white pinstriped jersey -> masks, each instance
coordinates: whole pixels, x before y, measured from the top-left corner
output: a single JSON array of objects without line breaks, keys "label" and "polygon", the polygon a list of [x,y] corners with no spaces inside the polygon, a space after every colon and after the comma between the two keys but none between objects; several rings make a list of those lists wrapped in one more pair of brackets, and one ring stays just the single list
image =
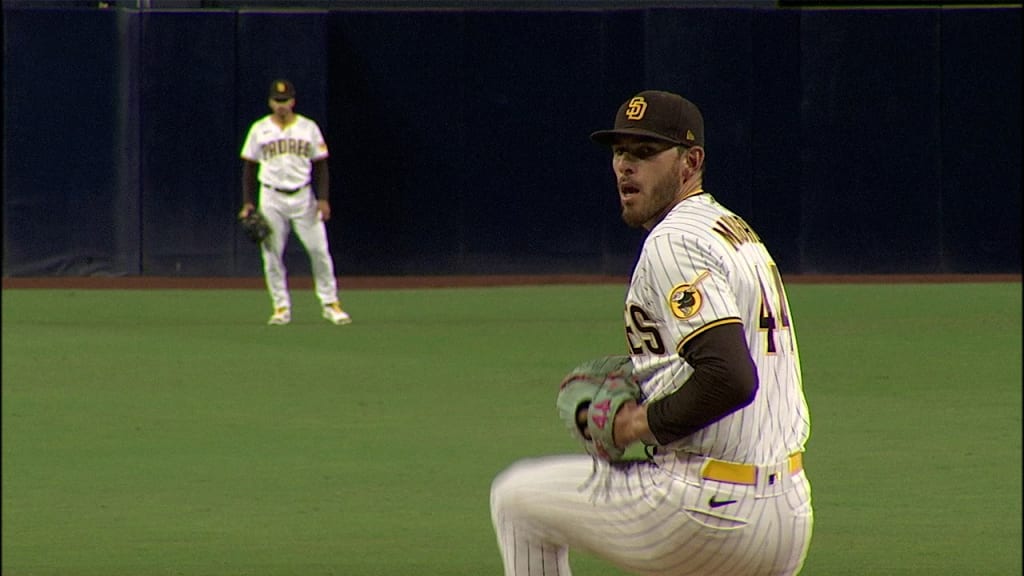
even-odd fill
[{"label": "white pinstriped jersey", "polygon": [[239,155],[244,159],[259,163],[258,180],[262,183],[276,188],[289,189],[297,189],[310,182],[312,162],[328,157],[328,148],[320,128],[313,120],[298,114],[294,114],[293,122],[283,128],[274,123],[272,114],[253,122]]},{"label": "white pinstriped jersey", "polygon": [[759,389],[752,404],[670,445],[671,449],[709,456],[716,459],[760,465],[784,461],[789,454],[802,451],[809,434],[809,414],[804,396],[798,350],[787,299],[777,267],[756,233],[739,217],[705,193],[692,196],[679,203],[649,232],[635,268],[626,300],[625,320],[627,340],[636,370],[647,379],[643,386],[648,402],[678,390],[694,371],[678,354],[687,341],[708,328],[728,322],[742,322],[759,378]]}]

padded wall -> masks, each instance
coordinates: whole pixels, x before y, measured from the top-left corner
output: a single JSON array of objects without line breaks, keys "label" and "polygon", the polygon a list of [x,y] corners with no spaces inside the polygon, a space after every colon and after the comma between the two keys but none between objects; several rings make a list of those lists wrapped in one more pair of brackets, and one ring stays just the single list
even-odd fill
[{"label": "padded wall", "polygon": [[[250,122],[267,113],[266,90],[271,78],[286,76],[298,85],[297,111],[320,122],[330,145],[334,217],[327,227],[339,274],[628,273],[644,235],[620,223],[608,151],[589,143],[589,132],[609,126],[618,104],[640,89],[678,90],[702,106],[707,126],[707,189],[757,228],[785,273],[881,273],[1020,272],[1020,9],[808,10],[704,6],[684,9],[408,10],[164,11],[5,9],[4,275],[260,275],[259,252],[242,238],[234,220],[240,201],[240,146]],[[308,275],[307,259],[293,238],[288,253],[289,270]]]}]

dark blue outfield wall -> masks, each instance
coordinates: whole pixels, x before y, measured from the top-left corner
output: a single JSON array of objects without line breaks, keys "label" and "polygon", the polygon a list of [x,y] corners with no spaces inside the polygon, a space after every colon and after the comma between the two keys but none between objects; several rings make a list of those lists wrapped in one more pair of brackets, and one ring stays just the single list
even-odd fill
[{"label": "dark blue outfield wall", "polygon": [[[1021,272],[1021,9],[812,10],[702,7],[687,8],[528,10],[139,11],[124,9],[7,9],[4,13],[4,276],[69,275],[258,276],[259,252],[239,234],[234,218],[240,202],[240,144],[251,121],[268,112],[264,95],[272,77],[287,76],[298,86],[298,111],[320,122],[330,144],[334,219],[327,225],[339,274],[628,273],[643,236],[620,223],[608,152],[588,142],[590,131],[609,126],[619,103],[643,88],[679,91],[702,106],[707,124],[708,190],[746,218],[767,242],[785,273],[882,273]],[[292,273],[308,273],[308,264],[294,236],[287,257]]]}]

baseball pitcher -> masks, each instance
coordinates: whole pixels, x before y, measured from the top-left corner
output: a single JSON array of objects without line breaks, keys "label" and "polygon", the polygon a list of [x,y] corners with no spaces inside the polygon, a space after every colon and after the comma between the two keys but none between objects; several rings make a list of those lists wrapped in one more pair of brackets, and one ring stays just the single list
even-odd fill
[{"label": "baseball pitcher", "polygon": [[[717,202],[703,187],[705,157],[703,117],[696,106],[677,94],[644,90],[620,106],[613,129],[592,133],[593,141],[609,146],[624,222],[649,231],[634,269],[625,301],[624,326],[628,356],[611,356],[581,363],[562,381],[555,404],[569,432],[582,443],[588,454],[529,459],[513,464],[494,480],[491,492],[491,512],[506,576],[570,575],[568,550],[583,549],[635,574],[667,576],[787,576],[799,573],[809,548],[813,519],[810,490],[802,459],[809,426],[794,325],[780,273],[759,236],[744,220]],[[625,450],[636,441],[646,445],[647,459],[623,462]]]}]

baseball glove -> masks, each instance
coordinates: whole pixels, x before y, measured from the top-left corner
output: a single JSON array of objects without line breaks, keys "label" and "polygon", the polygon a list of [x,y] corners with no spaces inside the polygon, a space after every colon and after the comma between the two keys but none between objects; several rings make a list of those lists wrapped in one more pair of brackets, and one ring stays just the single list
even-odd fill
[{"label": "baseball glove", "polygon": [[573,437],[580,441],[590,455],[610,461],[622,460],[625,451],[617,447],[614,441],[614,419],[621,406],[629,400],[641,401],[643,395],[637,378],[633,375],[631,359],[627,356],[607,356],[582,363],[570,371],[561,383],[556,403],[560,417]]},{"label": "baseball glove", "polygon": [[259,244],[263,242],[271,233],[271,229],[262,215],[258,210],[251,210],[248,214],[239,220],[243,231],[248,238],[254,243]]}]

